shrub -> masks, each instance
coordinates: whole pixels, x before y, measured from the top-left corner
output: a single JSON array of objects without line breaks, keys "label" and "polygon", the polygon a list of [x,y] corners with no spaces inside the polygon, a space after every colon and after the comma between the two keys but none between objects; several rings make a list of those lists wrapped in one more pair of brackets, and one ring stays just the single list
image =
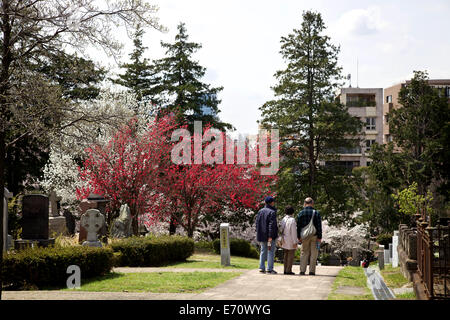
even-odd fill
[{"label": "shrub", "polygon": [[318,258],[318,259],[321,263],[323,265],[329,265],[329,261],[331,256],[331,254],[327,253],[321,253]]},{"label": "shrub", "polygon": [[378,235],[376,240],[378,244],[383,245],[386,249],[389,245],[389,243],[392,243],[392,235],[388,234],[381,234],[379,235]]},{"label": "shrub", "polygon": [[[249,241],[242,239],[230,238],[230,254],[232,255],[253,258],[259,258],[259,255],[257,251],[251,244]],[[216,239],[213,241],[213,245],[214,251],[215,253],[220,254],[220,239]]]},{"label": "shrub", "polygon": [[111,271],[113,253],[111,249],[107,248],[98,248],[78,246],[76,247],[59,247],[37,248],[30,248],[19,251],[5,254],[1,269],[4,285],[16,288],[32,286],[42,287],[43,286],[52,286],[65,287],[68,276],[67,269],[69,265],[76,265],[80,267],[81,271],[81,280],[105,274]]},{"label": "shrub", "polygon": [[141,267],[160,266],[173,262],[182,261],[185,260],[194,253],[194,241],[188,237],[163,235],[164,236],[132,237],[117,241],[115,241],[110,245],[114,252],[118,252],[122,253],[117,258],[116,264],[120,266]]},{"label": "shrub", "polygon": [[195,243],[195,250],[204,251],[213,251],[213,242],[211,241],[198,241],[196,242]]}]

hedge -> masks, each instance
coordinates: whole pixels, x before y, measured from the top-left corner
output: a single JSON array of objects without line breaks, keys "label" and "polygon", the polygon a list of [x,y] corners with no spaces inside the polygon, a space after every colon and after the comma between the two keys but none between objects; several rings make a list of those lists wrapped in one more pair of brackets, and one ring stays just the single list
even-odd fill
[{"label": "hedge", "polygon": [[132,237],[117,241],[112,243],[111,246],[114,252],[121,253],[117,258],[116,266],[145,267],[161,266],[173,262],[184,261],[194,253],[194,242],[191,238],[179,236],[149,236],[145,237]]},{"label": "hedge", "polygon": [[[251,244],[249,241],[242,239],[230,238],[230,254],[232,255],[253,258],[259,258],[259,255],[257,251]],[[215,253],[220,254],[220,239],[215,239],[213,242],[213,246]]]},{"label": "hedge", "polygon": [[110,272],[113,265],[113,251],[108,248],[98,248],[92,247],[78,246],[76,247],[58,247],[36,248],[29,248],[16,252],[5,254],[1,268],[3,283],[6,287],[19,288],[33,287],[52,286],[65,287],[67,279],[70,275],[67,271],[68,266],[73,265],[79,266],[81,271],[81,283],[84,279],[102,275]]}]

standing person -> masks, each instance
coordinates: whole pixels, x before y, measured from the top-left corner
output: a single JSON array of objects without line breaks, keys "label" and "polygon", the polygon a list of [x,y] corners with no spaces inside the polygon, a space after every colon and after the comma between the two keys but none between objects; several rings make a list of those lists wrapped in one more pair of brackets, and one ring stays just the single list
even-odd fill
[{"label": "standing person", "polygon": [[[316,264],[317,260],[318,252],[322,237],[322,226],[320,214],[318,211],[313,208],[314,202],[312,198],[309,197],[304,200],[304,209],[299,212],[297,219],[297,234],[298,240],[302,245],[302,250],[300,260],[300,276],[305,274],[308,262],[309,260],[309,275],[315,275]],[[316,230],[316,233],[306,239],[301,239],[301,233],[302,229],[306,227],[310,222],[313,218],[313,224]]]},{"label": "standing person", "polygon": [[260,210],[257,215],[256,222],[257,241],[260,242],[260,264],[259,268],[261,273],[266,273],[265,262],[267,259],[267,274],[276,274],[277,272],[273,270],[274,262],[274,258],[276,247],[275,241],[278,235],[278,229],[276,217],[276,212],[277,210],[274,206],[274,198],[270,196],[265,198],[265,207]]},{"label": "standing person", "polygon": [[295,218],[293,217],[294,211],[293,206],[287,206],[285,209],[285,216],[282,220],[280,224],[280,235],[282,239],[282,246],[284,254],[284,260],[283,258],[284,266],[284,274],[294,275],[295,274],[292,270],[295,252],[297,248],[298,241],[297,240],[297,224]]}]

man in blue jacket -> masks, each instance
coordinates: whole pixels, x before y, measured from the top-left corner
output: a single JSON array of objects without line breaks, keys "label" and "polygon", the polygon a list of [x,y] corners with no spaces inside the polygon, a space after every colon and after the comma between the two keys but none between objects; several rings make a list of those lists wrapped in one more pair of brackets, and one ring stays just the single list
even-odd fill
[{"label": "man in blue jacket", "polygon": [[[319,212],[313,208],[314,202],[312,198],[309,197],[304,200],[304,209],[299,212],[297,219],[297,231],[298,241],[302,244],[302,248],[300,260],[300,275],[305,275],[306,269],[309,261],[309,275],[315,275],[316,263],[321,240],[322,238],[322,228],[321,217]],[[316,230],[315,235],[306,239],[301,239],[301,230],[309,224],[313,217],[313,224]]]},{"label": "man in blue jacket", "polygon": [[256,222],[257,241],[260,242],[261,249],[260,254],[260,264],[259,268],[261,273],[266,273],[265,262],[267,259],[267,274],[276,274],[277,272],[273,269],[274,263],[274,259],[276,247],[275,243],[278,235],[278,229],[276,217],[276,212],[277,210],[274,206],[274,198],[270,196],[265,198],[265,207],[260,210],[257,215]]}]

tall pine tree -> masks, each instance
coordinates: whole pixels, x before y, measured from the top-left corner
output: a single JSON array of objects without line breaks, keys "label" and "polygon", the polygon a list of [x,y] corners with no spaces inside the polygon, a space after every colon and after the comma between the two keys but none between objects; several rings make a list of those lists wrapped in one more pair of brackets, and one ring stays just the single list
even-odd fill
[{"label": "tall pine tree", "polygon": [[267,102],[261,107],[263,127],[279,128],[282,159],[280,167],[278,192],[281,202],[298,204],[307,196],[313,197],[325,216],[332,223],[344,222],[354,211],[356,204],[354,197],[355,191],[353,178],[336,167],[325,167],[323,161],[338,159],[337,150],[341,147],[351,147],[354,142],[347,137],[357,135],[361,127],[361,123],[359,119],[350,115],[345,106],[336,101],[335,96],[341,77],[341,69],[337,63],[339,48],[330,43],[330,38],[322,34],[326,27],[319,13],[308,11],[303,13],[303,21],[300,29],[294,29],[292,33],[281,39],[281,53],[287,64],[286,68],[275,73],[278,83],[273,88],[275,99]]},{"label": "tall pine tree", "polygon": [[164,97],[164,111],[175,112],[180,123],[187,123],[190,130],[193,131],[193,125],[194,121],[202,121],[204,124],[209,123],[213,127],[221,130],[228,129],[232,129],[231,125],[227,123],[221,122],[218,116],[220,112],[218,105],[220,102],[217,95],[224,87],[213,87],[201,81],[206,72],[206,68],[201,66],[197,61],[193,60],[192,55],[203,46],[201,44],[188,41],[188,35],[184,22],[178,25],[178,34],[176,35],[174,43],[167,43],[161,42],[161,46],[166,49],[166,57],[155,61],[156,67],[162,78],[161,85],[158,92]]},{"label": "tall pine tree", "polygon": [[113,80],[113,82],[128,88],[130,90],[135,94],[138,101],[145,103],[159,104],[160,102],[157,96],[158,89],[161,80],[157,73],[153,64],[146,58],[143,55],[147,47],[143,46],[142,38],[144,34],[143,29],[139,26],[138,26],[134,35],[133,44],[134,42],[134,50],[129,54],[130,62],[123,64],[120,67],[126,71],[122,74],[118,74],[118,79]]}]

